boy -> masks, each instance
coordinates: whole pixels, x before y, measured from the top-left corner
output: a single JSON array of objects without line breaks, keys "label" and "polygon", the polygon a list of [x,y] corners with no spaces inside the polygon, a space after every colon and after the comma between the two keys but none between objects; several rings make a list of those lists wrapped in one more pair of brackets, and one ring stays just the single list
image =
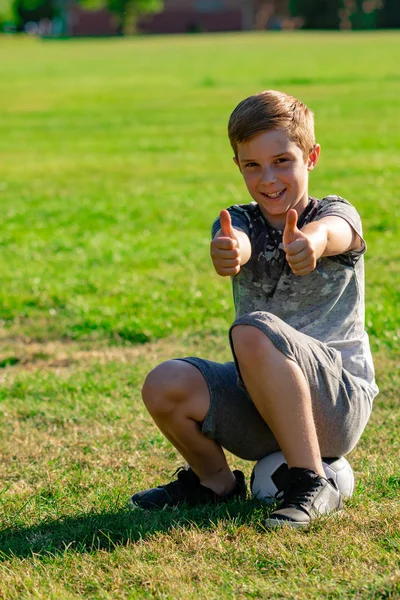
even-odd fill
[{"label": "boy", "polygon": [[266,521],[267,528],[286,524],[299,527],[308,525],[314,517],[342,509],[341,497],[335,483],[325,478],[320,456],[343,456],[355,447],[368,420],[377,390],[367,335],[364,330],[364,309],[363,254],[366,249],[358,213],[348,202],[337,196],[329,196],[320,201],[308,195],[308,175],[318,162],[321,147],[315,143],[313,114],[302,102],[281,92],[264,91],[242,101],[231,114],[228,131],[236,162],[253,202],[223,210],[212,228],[211,257],[217,274],[232,277],[236,319],[229,332],[234,362],[221,364],[193,357],[164,362],[149,373],[143,388],[143,400],[156,424],[191,467],[179,471],[177,480],[166,485],[137,493],[131,499],[132,504],[144,508],[174,506],[186,502],[192,505],[246,497],[246,486],[243,473],[229,469],[222,447],[243,459],[256,460],[281,448],[289,465],[289,477],[279,505]]}]

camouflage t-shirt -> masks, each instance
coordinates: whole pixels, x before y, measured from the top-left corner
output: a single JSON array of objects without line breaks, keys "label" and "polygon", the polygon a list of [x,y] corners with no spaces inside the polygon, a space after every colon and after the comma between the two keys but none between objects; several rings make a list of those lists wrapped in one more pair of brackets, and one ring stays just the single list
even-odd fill
[{"label": "camouflage t-shirt", "polygon": [[[309,202],[298,222],[299,228],[312,221],[317,221],[328,216],[337,216],[346,220],[361,238],[363,248],[336,256],[320,258],[314,271],[304,276],[297,276],[293,274],[286,260],[282,241],[283,231],[273,227],[265,220],[259,207],[255,202],[249,204],[235,205],[229,208],[233,227],[244,231],[250,238],[252,249],[251,258],[241,269],[238,275],[232,278],[234,303],[237,317],[255,311],[271,312],[296,329],[340,351],[343,365],[350,373],[366,382],[372,396],[376,395],[377,389],[374,379],[374,369],[367,335],[364,328],[364,269],[363,258],[366,248],[362,235],[361,220],[355,208],[343,198],[332,195],[320,200],[310,197]],[[220,228],[219,218],[213,224],[212,232],[213,237]]]}]

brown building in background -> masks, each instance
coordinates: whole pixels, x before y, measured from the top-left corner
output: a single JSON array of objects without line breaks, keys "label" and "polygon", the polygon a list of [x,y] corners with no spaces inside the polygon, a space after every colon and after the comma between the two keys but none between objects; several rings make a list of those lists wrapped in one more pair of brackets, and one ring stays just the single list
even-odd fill
[{"label": "brown building in background", "polygon": [[66,34],[70,36],[115,36],[119,34],[117,22],[114,16],[105,8],[97,10],[87,10],[76,3],[71,5],[67,13]]},{"label": "brown building in background", "polygon": [[279,28],[282,21],[286,14],[285,9],[288,3],[283,0],[165,0],[163,10],[158,13],[144,17],[138,22],[138,29],[144,33],[177,33],[200,32],[232,31],[239,30],[264,29],[268,27]]},{"label": "brown building in background", "polygon": [[179,33],[205,31],[209,32],[218,31],[230,31],[242,29],[242,12],[240,8],[240,0],[165,0],[164,4],[164,8],[161,12],[142,18],[138,26],[139,30],[143,32],[154,33]]},{"label": "brown building in background", "polygon": [[[144,16],[140,18],[137,24],[137,31],[142,33],[159,34],[234,31],[273,28],[290,27],[291,23],[287,20],[288,0],[164,0],[162,9],[157,13]],[[105,9],[89,11],[74,2],[68,11],[67,26],[67,34],[72,36],[99,35],[117,35],[119,31],[115,17]]]}]

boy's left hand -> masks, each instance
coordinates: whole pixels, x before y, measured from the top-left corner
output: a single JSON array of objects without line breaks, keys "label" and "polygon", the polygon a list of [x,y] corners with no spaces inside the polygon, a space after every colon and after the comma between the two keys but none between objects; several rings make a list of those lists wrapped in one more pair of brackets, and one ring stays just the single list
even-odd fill
[{"label": "boy's left hand", "polygon": [[315,235],[315,233],[309,235],[297,228],[297,224],[298,216],[296,210],[290,209],[286,216],[286,222],[283,234],[283,243],[287,261],[293,273],[298,276],[302,276],[312,272],[315,268],[319,257],[321,256],[326,244],[320,235]]}]

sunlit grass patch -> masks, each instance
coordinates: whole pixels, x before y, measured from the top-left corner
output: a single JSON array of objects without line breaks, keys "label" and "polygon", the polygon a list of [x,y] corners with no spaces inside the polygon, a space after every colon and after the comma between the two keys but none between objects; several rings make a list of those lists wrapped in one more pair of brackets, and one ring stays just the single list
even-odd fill
[{"label": "sunlit grass patch", "polygon": [[[0,226],[0,482],[0,597],[5,599],[140,598],[294,598],[400,598],[399,528],[400,314],[397,307],[400,287],[398,153],[400,146],[398,111],[400,53],[397,34],[296,34],[213,35],[51,42],[20,38],[0,38],[0,120],[0,193],[3,211]],[[266,531],[263,522],[270,509],[253,500],[218,508],[184,509],[149,513],[128,510],[129,496],[137,490],[169,481],[182,460],[156,428],[141,402],[140,389],[147,372],[164,359],[194,354],[220,361],[230,360],[227,331],[233,315],[230,285],[212,272],[209,256],[210,225],[222,207],[249,200],[225,138],[228,114],[243,97],[264,88],[277,88],[299,96],[314,108],[322,156],[309,190],[317,197],[337,192],[354,203],[362,216],[368,248],[366,259],[367,328],[370,333],[381,391],[361,441],[349,457],[356,479],[355,491],[340,519],[319,520],[307,531]],[[252,464],[229,456],[230,463],[250,477]]]}]

